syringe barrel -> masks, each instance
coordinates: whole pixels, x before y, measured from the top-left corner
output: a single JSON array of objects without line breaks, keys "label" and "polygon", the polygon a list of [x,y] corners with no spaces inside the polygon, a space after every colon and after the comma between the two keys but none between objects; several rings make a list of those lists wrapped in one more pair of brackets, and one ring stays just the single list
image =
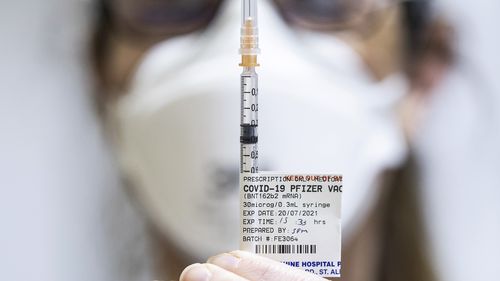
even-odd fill
[{"label": "syringe barrel", "polygon": [[241,77],[241,93],[240,132],[240,143],[241,147],[240,156],[240,164],[241,162],[240,171],[242,173],[256,173],[259,171],[258,164],[258,89],[258,77],[254,67],[244,67]]},{"label": "syringe barrel", "polygon": [[254,126],[258,125],[258,75],[253,67],[245,67],[241,75],[241,108],[240,125],[250,125]]}]

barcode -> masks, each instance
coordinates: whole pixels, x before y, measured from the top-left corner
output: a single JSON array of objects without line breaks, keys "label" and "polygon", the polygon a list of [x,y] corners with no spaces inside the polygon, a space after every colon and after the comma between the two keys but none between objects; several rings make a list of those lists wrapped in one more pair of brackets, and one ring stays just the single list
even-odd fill
[{"label": "barcode", "polygon": [[316,245],[297,245],[294,244],[290,245],[255,245],[255,253],[258,254],[315,254],[316,252]]}]

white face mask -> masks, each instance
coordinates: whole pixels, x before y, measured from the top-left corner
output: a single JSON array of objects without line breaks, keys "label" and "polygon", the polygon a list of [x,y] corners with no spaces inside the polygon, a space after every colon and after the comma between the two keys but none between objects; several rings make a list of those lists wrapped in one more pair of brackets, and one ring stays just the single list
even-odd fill
[{"label": "white face mask", "polygon": [[[131,181],[140,200],[156,224],[179,248],[192,257],[201,258],[238,248],[239,230],[239,197],[238,193],[239,153],[239,67],[238,46],[240,8],[239,1],[226,1],[220,15],[209,29],[201,33],[171,39],[153,48],[138,70],[131,91],[119,101],[113,111],[118,133],[117,143],[119,160],[126,175]],[[261,55],[259,109],[259,153],[261,170],[285,171],[289,172],[340,173],[344,174],[343,213],[344,235],[348,235],[364,217],[376,198],[376,177],[384,170],[399,164],[405,153],[404,141],[393,112],[393,106],[405,90],[400,80],[395,78],[376,84],[369,79],[355,53],[345,44],[331,35],[295,32],[285,25],[269,3],[264,1],[260,7]]]}]

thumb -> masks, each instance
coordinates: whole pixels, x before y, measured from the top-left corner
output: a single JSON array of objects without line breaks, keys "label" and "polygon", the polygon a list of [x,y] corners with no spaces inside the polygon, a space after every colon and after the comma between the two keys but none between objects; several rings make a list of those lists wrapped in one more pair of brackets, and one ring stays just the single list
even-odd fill
[{"label": "thumb", "polygon": [[273,260],[244,251],[234,251],[229,253],[225,253],[209,258],[208,263],[215,265],[251,281],[277,281],[281,280],[294,281],[325,281],[327,280],[318,276]]}]

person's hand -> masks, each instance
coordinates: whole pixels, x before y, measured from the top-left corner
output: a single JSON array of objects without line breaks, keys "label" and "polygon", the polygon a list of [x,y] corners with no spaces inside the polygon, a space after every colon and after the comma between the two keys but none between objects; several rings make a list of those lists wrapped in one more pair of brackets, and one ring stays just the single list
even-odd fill
[{"label": "person's hand", "polygon": [[234,252],[220,254],[209,258],[207,262],[203,264],[196,263],[185,268],[180,277],[180,281],[278,281],[282,280],[291,281],[327,281],[318,276],[273,260],[243,251],[232,251]]}]

